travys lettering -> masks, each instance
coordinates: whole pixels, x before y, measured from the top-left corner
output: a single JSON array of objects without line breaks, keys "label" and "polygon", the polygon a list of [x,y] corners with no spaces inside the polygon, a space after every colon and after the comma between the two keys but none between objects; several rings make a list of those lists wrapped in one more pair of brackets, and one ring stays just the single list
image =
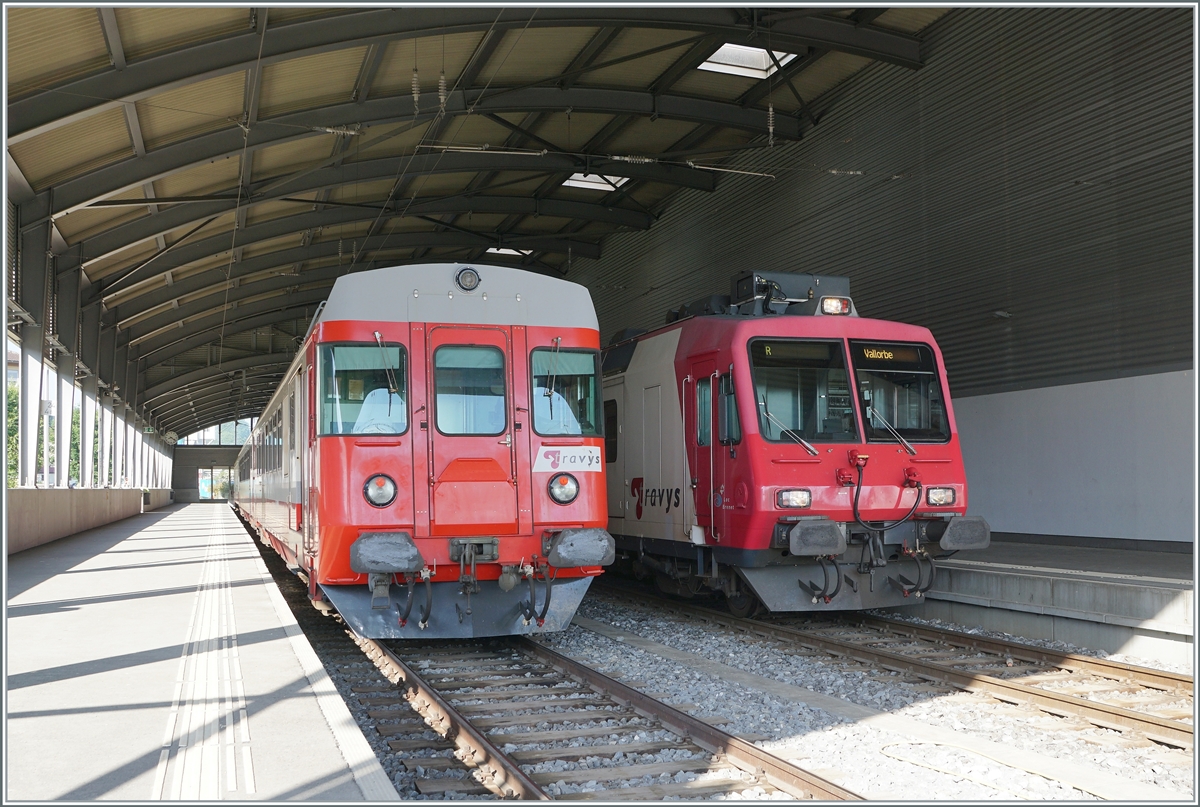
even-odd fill
[{"label": "travys lettering", "polygon": [[681,501],[681,488],[645,488],[643,477],[638,477],[631,480],[630,491],[637,501],[634,515],[641,520],[644,508],[664,508],[665,513],[670,513],[672,509],[678,509]]},{"label": "travys lettering", "polygon": [[540,472],[574,471],[579,472],[599,472],[603,465],[600,448],[596,446],[579,446],[568,448],[558,448],[542,447],[537,450],[533,471]]}]

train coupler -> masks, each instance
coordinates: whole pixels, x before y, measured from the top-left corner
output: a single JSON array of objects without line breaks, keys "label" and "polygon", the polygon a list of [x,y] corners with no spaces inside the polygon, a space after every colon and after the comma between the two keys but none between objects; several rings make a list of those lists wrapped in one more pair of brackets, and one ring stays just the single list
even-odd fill
[{"label": "train coupler", "polygon": [[407,585],[408,593],[406,603],[398,618],[398,623],[401,628],[406,626],[414,603],[417,583],[424,582],[425,594],[425,603],[418,621],[418,626],[422,631],[428,626],[428,622],[432,609],[432,597],[431,570],[427,567],[416,574],[407,576]]},{"label": "train coupler", "polygon": [[552,590],[557,571],[552,575],[548,565],[542,567],[542,575],[545,585],[545,597],[542,609],[538,611],[535,585],[537,573],[536,558],[534,563],[523,567],[523,571],[527,571],[526,577],[529,585],[529,600],[521,602],[520,607],[523,617],[523,625],[528,626],[531,621],[536,621],[538,628],[543,626],[550,607]]},{"label": "train coupler", "polygon": [[840,592],[842,579],[839,566],[836,560],[829,558],[818,558],[817,562],[823,573],[823,582],[818,588],[816,580],[806,584],[802,579],[797,581],[801,589],[808,593],[813,604],[822,601],[827,604]]},{"label": "train coupler", "polygon": [[386,610],[391,607],[390,590],[393,574],[389,573],[371,573],[368,577],[368,586],[371,591],[371,610]]}]

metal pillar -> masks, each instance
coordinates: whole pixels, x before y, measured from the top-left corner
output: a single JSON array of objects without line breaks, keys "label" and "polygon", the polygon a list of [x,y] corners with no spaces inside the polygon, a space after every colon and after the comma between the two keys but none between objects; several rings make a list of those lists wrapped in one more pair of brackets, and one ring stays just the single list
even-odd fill
[{"label": "metal pillar", "polygon": [[100,427],[99,431],[100,447],[99,475],[97,481],[97,487],[110,487],[113,479],[111,468],[113,452],[113,406],[111,394],[105,393],[100,402]]},{"label": "metal pillar", "polygon": [[[56,383],[57,392],[55,433],[55,487],[64,488],[68,486],[74,396],[73,357],[68,354],[60,354],[58,364]],[[65,367],[69,361],[72,367]]]},{"label": "metal pillar", "polygon": [[67,487],[70,480],[70,459],[72,452],[72,427],[76,400],[75,393],[75,369],[77,356],[80,319],[80,268],[71,268],[55,277],[56,289],[54,300],[56,308],[54,341],[58,350],[56,361],[58,373],[57,407],[58,411],[56,446],[56,487]]},{"label": "metal pillar", "polygon": [[124,441],[125,436],[124,417],[124,402],[117,401],[114,406],[113,468],[113,487],[124,487]]},{"label": "metal pillar", "polygon": [[80,433],[80,486],[86,488],[97,487],[98,481],[93,472],[96,445],[94,437],[96,432],[95,423],[97,408],[97,402],[96,398],[97,388],[95,376],[89,376],[82,381],[82,391]]},{"label": "metal pillar", "polygon": [[[37,473],[37,444],[43,409],[41,405],[42,395],[43,356],[47,294],[47,274],[49,270],[50,224],[48,220],[20,232],[19,269],[21,276],[21,304],[35,322],[21,326],[21,384],[18,420],[19,460],[19,486],[34,486]],[[47,212],[36,197],[18,210],[18,223],[43,219]]]}]

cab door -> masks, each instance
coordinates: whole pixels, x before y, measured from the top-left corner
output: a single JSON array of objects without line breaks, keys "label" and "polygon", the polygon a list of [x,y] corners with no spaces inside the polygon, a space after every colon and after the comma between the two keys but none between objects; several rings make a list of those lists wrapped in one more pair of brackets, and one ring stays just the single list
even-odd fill
[{"label": "cab door", "polygon": [[430,531],[432,535],[458,536],[493,536],[518,534],[518,503],[513,432],[513,368],[511,338],[506,328],[436,326],[429,331],[428,370],[428,396],[432,403],[430,438]]},{"label": "cab door", "polygon": [[696,519],[698,524],[705,529],[711,539],[718,540],[721,536],[714,531],[714,511],[722,506],[722,491],[715,475],[715,436],[713,426],[713,391],[716,380],[715,361],[711,358],[689,360],[690,383],[684,385],[685,395],[684,401],[686,441],[691,469],[691,482],[695,495]]}]

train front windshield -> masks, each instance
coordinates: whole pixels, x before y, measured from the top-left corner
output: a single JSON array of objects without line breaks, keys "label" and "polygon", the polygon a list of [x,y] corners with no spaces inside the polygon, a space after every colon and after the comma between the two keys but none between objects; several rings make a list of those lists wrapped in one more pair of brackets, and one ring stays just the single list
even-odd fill
[{"label": "train front windshield", "polygon": [[321,344],[319,354],[320,378],[318,435],[355,434],[403,434],[407,428],[405,352],[401,345],[385,344]]},{"label": "train front windshield", "polygon": [[796,442],[797,437],[809,442],[857,442],[857,429],[842,343],[836,341],[752,340],[749,346],[755,400],[760,432],[765,439],[775,442]]},{"label": "train front windshield", "polygon": [[850,341],[851,355],[862,405],[864,422],[868,440],[875,441],[896,442],[889,426],[910,442],[944,442],[950,439],[950,431],[935,357],[930,346],[917,343],[893,343]]}]

